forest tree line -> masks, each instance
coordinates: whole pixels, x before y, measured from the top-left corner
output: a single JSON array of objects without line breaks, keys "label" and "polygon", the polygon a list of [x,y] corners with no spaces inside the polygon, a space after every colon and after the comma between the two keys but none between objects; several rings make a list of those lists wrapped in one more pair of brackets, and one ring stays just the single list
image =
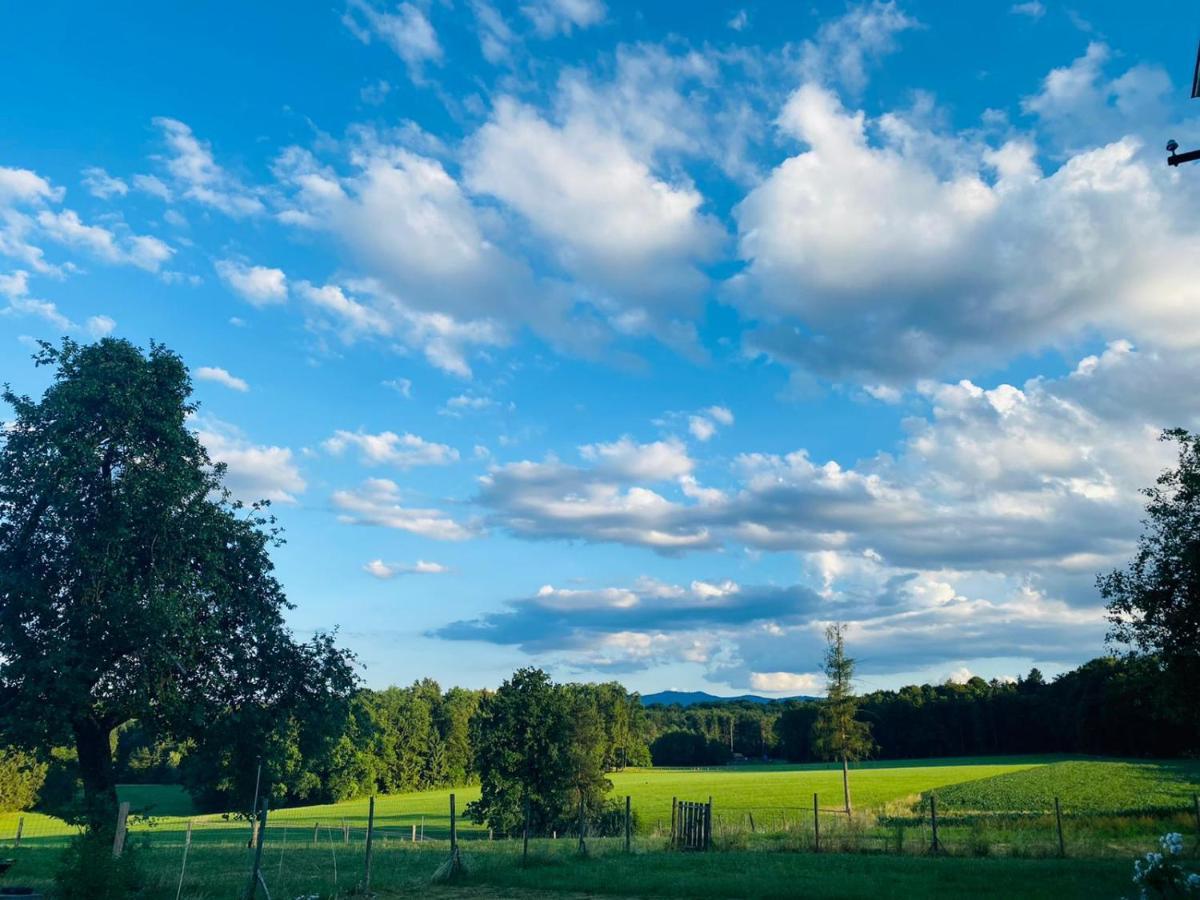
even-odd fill
[{"label": "forest tree line", "polygon": [[[358,690],[339,713],[322,706],[310,715],[291,716],[285,727],[263,734],[241,715],[212,723],[207,739],[180,744],[159,738],[135,720],[116,730],[112,736],[118,780],[124,783],[179,783],[187,789],[202,810],[240,810],[251,796],[260,758],[274,804],[328,803],[372,793],[395,793],[479,782],[481,752],[496,744],[500,720],[486,706],[496,692],[442,687],[429,678],[408,686]],[[859,698],[858,718],[870,725],[874,758],[893,759],[1006,754],[1065,753],[1170,758],[1200,749],[1200,725],[1172,705],[1173,695],[1154,656],[1095,659],[1050,681],[1036,669],[1014,682],[973,678],[964,683],[925,684],[869,693]],[[643,706],[638,694],[611,683],[563,685],[572,721],[586,723],[588,728],[573,727],[562,740],[594,755],[600,772],[631,766],[714,766],[741,758],[807,762],[819,759],[812,741],[820,701],[734,702],[688,706]],[[60,747],[45,755],[10,750],[0,754],[0,808],[63,808],[78,791],[74,751]]]}]

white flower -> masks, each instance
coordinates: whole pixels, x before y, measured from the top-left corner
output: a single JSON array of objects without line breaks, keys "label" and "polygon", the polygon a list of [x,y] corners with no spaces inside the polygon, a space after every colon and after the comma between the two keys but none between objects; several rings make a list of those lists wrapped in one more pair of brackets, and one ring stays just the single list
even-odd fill
[{"label": "white flower", "polygon": [[1183,849],[1183,838],[1181,834],[1177,832],[1173,832],[1163,835],[1160,840],[1160,844],[1164,851],[1172,855],[1178,855],[1182,853]]}]

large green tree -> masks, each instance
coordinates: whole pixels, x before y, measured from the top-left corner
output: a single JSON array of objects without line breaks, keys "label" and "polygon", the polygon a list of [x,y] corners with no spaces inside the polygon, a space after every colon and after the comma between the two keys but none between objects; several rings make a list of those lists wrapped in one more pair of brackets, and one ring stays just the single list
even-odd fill
[{"label": "large green tree", "polygon": [[1098,587],[1108,607],[1111,640],[1130,645],[1161,660],[1176,689],[1176,708],[1182,715],[1193,718],[1200,701],[1200,437],[1181,429],[1165,430],[1161,439],[1178,443],[1178,467],[1162,472],[1154,486],[1145,489],[1147,515],[1135,556],[1126,568],[1098,577]]},{"label": "large green tree", "polygon": [[506,833],[520,833],[528,805],[531,833],[540,834],[576,823],[580,798],[591,813],[599,812],[604,793],[611,786],[603,774],[606,738],[594,691],[587,685],[555,685],[543,670],[529,668],[519,670],[495,692],[484,696],[470,724],[477,768],[480,777],[481,799],[468,808],[474,820]]},{"label": "large green tree", "polygon": [[826,630],[827,649],[825,653],[824,666],[827,678],[827,691],[825,700],[820,706],[813,728],[813,746],[817,754],[823,758],[840,760],[842,764],[845,812],[849,815],[852,809],[849,782],[849,762],[860,759],[871,751],[874,745],[868,724],[857,719],[858,699],[853,692],[854,660],[845,654],[845,626],[833,623]]},{"label": "large green tree", "polygon": [[324,635],[302,645],[284,626],[283,613],[290,605],[273,573],[269,550],[278,537],[272,519],[257,505],[242,507],[223,486],[224,466],[212,463],[187,421],[195,411],[188,371],[179,356],[157,344],[146,354],[127,341],[106,339],[89,346],[65,340],[59,348],[44,343],[34,362],[53,369],[53,381],[39,401],[4,388],[2,396],[15,414],[5,425],[0,444],[0,709],[5,733],[35,746],[75,745],[84,792],[84,819],[93,829],[108,827],[115,799],[111,734],[131,718],[179,739],[201,734],[217,720],[252,720],[257,734],[265,733],[290,705],[346,699],[355,679],[349,658]]}]

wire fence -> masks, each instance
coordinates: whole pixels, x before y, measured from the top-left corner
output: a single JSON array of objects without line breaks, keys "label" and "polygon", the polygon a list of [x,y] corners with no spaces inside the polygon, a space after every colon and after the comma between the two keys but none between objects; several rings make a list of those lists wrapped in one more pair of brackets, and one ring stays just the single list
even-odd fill
[{"label": "wire fence", "polygon": [[[449,856],[452,840],[461,841],[464,854],[492,865],[520,865],[525,849],[522,831],[500,834],[445,812],[439,815],[412,797],[376,797],[373,814],[330,807],[268,810],[265,825],[245,815],[161,817],[128,814],[122,848],[147,860],[160,896],[199,898],[244,895],[253,876],[267,897],[331,896],[361,887],[371,867],[378,887],[410,884],[427,877],[437,861]],[[703,845],[679,840],[684,802],[702,798],[676,798],[665,815],[660,798],[630,799],[630,836],[597,837],[585,819],[584,832],[588,855],[664,851],[685,846],[718,852],[763,850],[820,853],[1100,858],[1137,856],[1168,830],[1185,834],[1189,855],[1200,855],[1200,797],[1187,807],[1121,812],[1073,810],[1059,803],[1042,810],[1002,813],[938,808],[935,794],[914,802],[852,812],[821,805],[819,796],[808,806],[712,804]],[[46,815],[0,814],[0,860],[15,859],[14,870],[33,871],[63,849],[79,830]],[[533,855],[575,853],[580,837],[577,824],[562,829],[528,834]]]}]

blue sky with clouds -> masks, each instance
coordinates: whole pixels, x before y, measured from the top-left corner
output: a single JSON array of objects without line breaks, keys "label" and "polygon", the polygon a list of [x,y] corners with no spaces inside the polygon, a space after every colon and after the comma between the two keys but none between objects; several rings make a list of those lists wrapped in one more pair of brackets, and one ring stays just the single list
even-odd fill
[{"label": "blue sky with clouds", "polygon": [[1140,488],[1171,460],[1158,430],[1197,424],[1200,172],[1166,168],[1165,139],[1200,144],[1200,121],[1186,99],[1196,35],[1175,4],[1099,2],[621,3],[610,0],[339,2],[331,4],[39,4],[5,9],[0,50],[0,378],[33,393],[45,385],[27,359],[34,340],[111,335],[169,344],[190,364],[201,409],[193,424],[240,496],[272,498],[289,540],[276,557],[298,633],[338,625],[375,686],[431,675],[448,684],[491,685],[520,664],[539,663],[563,678],[617,678],[642,691],[671,687],[784,694],[816,691],[823,624],[845,620],[866,686],[1069,667],[1102,651],[1104,625],[1093,576],[1127,558],[1138,529]]}]

